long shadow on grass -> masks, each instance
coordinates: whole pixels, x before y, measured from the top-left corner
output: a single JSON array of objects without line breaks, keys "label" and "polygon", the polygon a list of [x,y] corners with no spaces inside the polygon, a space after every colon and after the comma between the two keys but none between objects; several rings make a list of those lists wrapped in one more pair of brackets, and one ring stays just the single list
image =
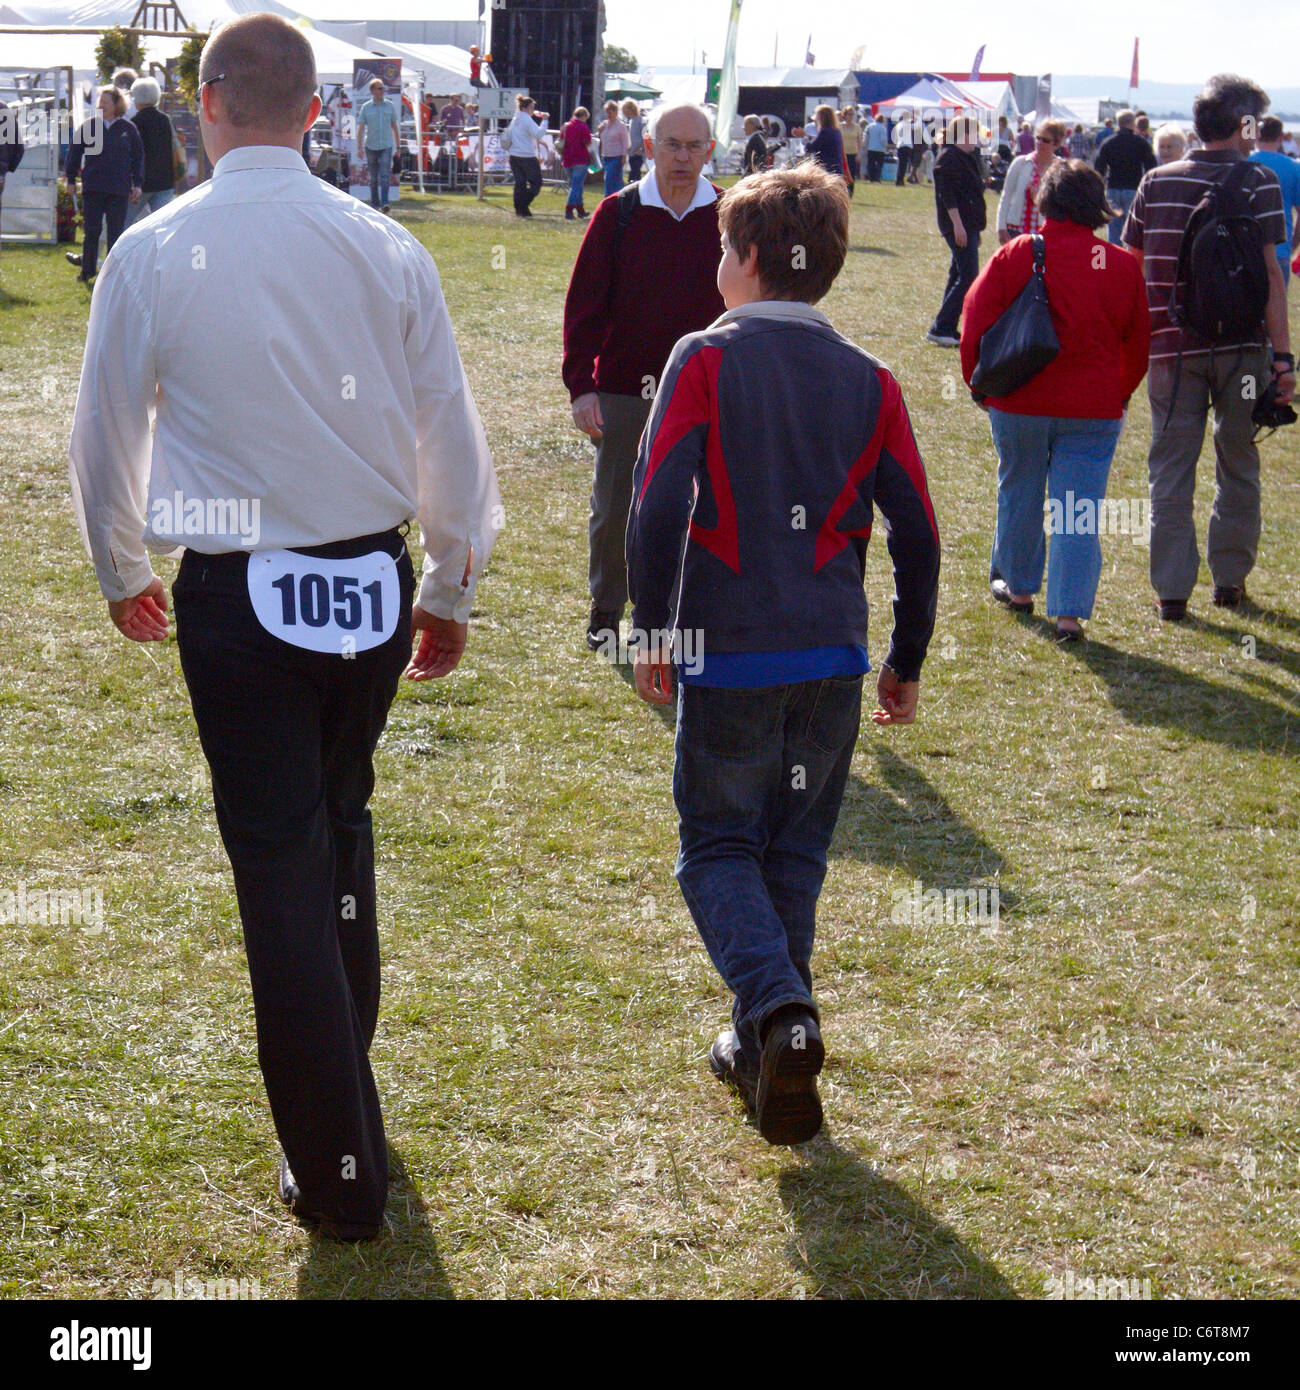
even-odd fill
[{"label": "long shadow on grass", "polygon": [[1300,750],[1300,719],[1270,702],[1228,685],[1217,683],[1152,658],[1090,640],[1064,648],[1086,664],[1094,674],[1106,682],[1111,703],[1130,724],[1161,727],[1234,748],[1295,756]]},{"label": "long shadow on grass", "polygon": [[778,1182],[781,1197],[798,1230],[790,1255],[809,1275],[811,1297],[842,1299],[913,1299],[922,1298],[1013,1299],[1018,1295],[1000,1272],[968,1246],[897,1183],[885,1177],[824,1135],[801,1151],[806,1162],[783,1171]]},{"label": "long shadow on grass", "polygon": [[302,1299],[387,1299],[450,1300],[455,1297],[429,1224],[426,1204],[399,1151],[390,1145],[390,1188],[386,1213],[392,1228],[375,1241],[354,1246],[313,1236],[310,1254],[298,1274],[298,1297]]},{"label": "long shadow on grass", "polygon": [[[1000,878],[1005,863],[999,851],[955,812],[948,801],[923,774],[881,742],[873,749],[879,775],[870,782],[854,774],[849,779],[830,856],[849,857],[887,867],[903,867],[909,876],[927,885],[955,889]],[[1016,904],[1014,892],[999,881],[1000,910],[1007,911]]]}]

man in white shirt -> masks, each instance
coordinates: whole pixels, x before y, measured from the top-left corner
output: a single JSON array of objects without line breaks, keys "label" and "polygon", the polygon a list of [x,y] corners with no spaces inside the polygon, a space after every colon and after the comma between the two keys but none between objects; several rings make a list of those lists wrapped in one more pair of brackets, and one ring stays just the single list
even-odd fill
[{"label": "man in white shirt", "polygon": [[[309,175],[298,149],[319,108],[312,51],[301,31],[275,15],[254,13],[224,24],[205,45],[200,70],[201,123],[214,177],[124,233],[96,283],[70,450],[74,507],[114,624],[137,642],[167,637],[167,598],[145,552],[186,547],[174,589],[181,663],[212,780],[218,823],[234,872],[255,1003],[259,1059],[281,1145],[281,1198],[331,1237],[363,1239],[380,1231],[389,1173],[383,1119],[367,1055],[379,1012],[379,962],[371,824],[372,758],[402,671],[417,681],[450,673],[464,649],[473,594],[502,518],[494,471],[430,256],[405,229]],[[426,554],[418,595],[400,526],[418,514]]]}]

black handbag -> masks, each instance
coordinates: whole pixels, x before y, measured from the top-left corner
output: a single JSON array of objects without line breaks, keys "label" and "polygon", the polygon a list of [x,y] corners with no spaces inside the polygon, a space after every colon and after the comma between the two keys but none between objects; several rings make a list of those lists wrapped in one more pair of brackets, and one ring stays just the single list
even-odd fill
[{"label": "black handbag", "polygon": [[1060,343],[1052,323],[1045,281],[1044,240],[1040,234],[1032,237],[1034,259],[1033,270],[1026,284],[1011,304],[983,335],[980,344],[979,360],[971,376],[971,389],[978,397],[1005,397],[1026,384],[1060,353]]}]

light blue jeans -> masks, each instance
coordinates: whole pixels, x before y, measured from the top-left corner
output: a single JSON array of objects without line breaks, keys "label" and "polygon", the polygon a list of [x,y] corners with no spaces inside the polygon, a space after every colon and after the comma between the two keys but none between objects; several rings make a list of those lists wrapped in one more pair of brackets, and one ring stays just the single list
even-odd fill
[{"label": "light blue jeans", "polygon": [[139,200],[131,209],[128,225],[132,225],[146,217],[152,212],[160,209],[172,201],[177,196],[174,188],[161,190],[142,194]]},{"label": "light blue jeans", "polygon": [[566,205],[574,207],[581,205],[584,200],[585,185],[588,172],[588,165],[570,166],[569,173],[569,190]]},{"label": "light blue jeans", "polygon": [[1136,194],[1136,189],[1125,190],[1107,189],[1107,201],[1120,215],[1108,223],[1108,239],[1111,244],[1122,245],[1122,232],[1125,220]]},{"label": "light blue jeans", "polygon": [[623,156],[601,158],[604,171],[604,186],[605,196],[609,196],[619,191],[623,185]]},{"label": "light blue jeans", "polygon": [[[1083,419],[1017,414],[989,408],[993,441],[999,460],[996,526],[989,577],[1003,579],[1015,595],[1037,594],[1047,568],[1047,613],[1053,617],[1091,618],[1102,559],[1098,528],[1110,467],[1122,424],[1119,419]],[[1045,538],[1044,496],[1051,500],[1052,542],[1048,554]]]}]

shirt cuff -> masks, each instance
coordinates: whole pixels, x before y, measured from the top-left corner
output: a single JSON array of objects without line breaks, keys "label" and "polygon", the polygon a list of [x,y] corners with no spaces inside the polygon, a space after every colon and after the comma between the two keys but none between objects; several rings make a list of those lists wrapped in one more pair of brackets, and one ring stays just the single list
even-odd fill
[{"label": "shirt cuff", "polygon": [[473,604],[475,580],[472,576],[467,588],[441,582],[433,573],[425,573],[422,577],[416,599],[417,606],[436,617],[461,623],[468,623]]},{"label": "shirt cuff", "polygon": [[146,558],[138,562],[123,565],[116,568],[110,565],[96,568],[102,594],[107,601],[114,602],[142,593],[155,578],[150,562]]}]

